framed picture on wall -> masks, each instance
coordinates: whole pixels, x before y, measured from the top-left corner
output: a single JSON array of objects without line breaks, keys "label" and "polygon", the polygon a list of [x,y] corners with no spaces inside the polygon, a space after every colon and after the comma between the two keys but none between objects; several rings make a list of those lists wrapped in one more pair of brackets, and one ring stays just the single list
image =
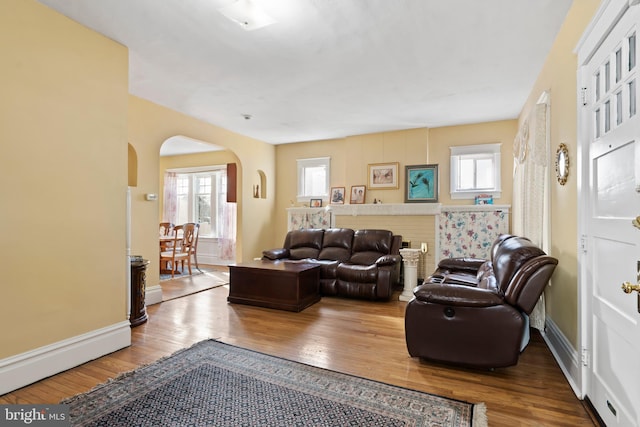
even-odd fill
[{"label": "framed picture on wall", "polygon": [[351,189],[350,203],[353,204],[364,204],[365,202],[366,190],[366,186],[362,185],[357,185],[359,186],[352,186]]},{"label": "framed picture on wall", "polygon": [[393,162],[387,163],[368,164],[368,189],[395,189],[399,188],[398,172],[399,164],[398,162]]},{"label": "framed picture on wall", "polygon": [[333,204],[344,204],[345,202],[345,187],[333,187],[331,188],[330,199],[330,203]]},{"label": "framed picture on wall", "polygon": [[428,165],[417,165],[405,166],[406,177],[405,182],[405,202],[438,202],[438,164],[430,164]]}]

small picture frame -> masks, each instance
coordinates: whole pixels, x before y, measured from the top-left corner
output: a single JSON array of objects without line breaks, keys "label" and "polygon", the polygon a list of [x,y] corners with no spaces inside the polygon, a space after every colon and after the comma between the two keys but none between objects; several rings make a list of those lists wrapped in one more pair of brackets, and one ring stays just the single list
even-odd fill
[{"label": "small picture frame", "polygon": [[398,162],[393,162],[389,163],[384,163],[368,164],[368,189],[395,189],[399,188],[398,172],[399,164]]},{"label": "small picture frame", "polygon": [[364,204],[365,202],[366,190],[366,186],[364,185],[358,185],[356,186],[351,186],[350,200],[350,204]]},{"label": "small picture frame", "polygon": [[345,187],[333,187],[331,188],[330,199],[330,204],[344,204],[345,202]]},{"label": "small picture frame", "polygon": [[322,199],[310,199],[310,207],[315,208],[323,207],[322,206]]},{"label": "small picture frame", "polygon": [[493,196],[488,194],[481,194],[476,196],[474,200],[476,205],[492,205],[493,203]]},{"label": "small picture frame", "polygon": [[405,166],[406,177],[405,182],[405,202],[438,202],[438,191],[439,187],[438,180],[438,164],[428,164],[426,165],[417,165]]}]

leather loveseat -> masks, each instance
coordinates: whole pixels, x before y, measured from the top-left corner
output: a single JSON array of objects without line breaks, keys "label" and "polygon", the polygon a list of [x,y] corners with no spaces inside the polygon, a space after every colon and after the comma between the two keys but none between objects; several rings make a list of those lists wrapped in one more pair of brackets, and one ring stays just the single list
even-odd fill
[{"label": "leather loveseat", "polygon": [[264,251],[262,259],[277,262],[307,262],[320,264],[320,294],[326,296],[338,296],[378,300],[388,300],[398,285],[401,265],[401,258],[399,254],[402,238],[390,231],[373,229],[355,230],[347,228],[332,228],[328,229],[306,229],[289,231],[286,236],[283,247]]},{"label": "leather loveseat", "polygon": [[435,361],[482,368],[494,368],[516,365],[523,347],[523,337],[528,331],[528,318],[550,278],[558,262],[555,258],[548,256],[527,238],[510,235],[502,235],[493,243],[490,260],[462,258],[445,259],[440,262],[436,271],[414,290],[414,297],[407,305],[405,315],[405,330],[407,347],[411,356]]}]

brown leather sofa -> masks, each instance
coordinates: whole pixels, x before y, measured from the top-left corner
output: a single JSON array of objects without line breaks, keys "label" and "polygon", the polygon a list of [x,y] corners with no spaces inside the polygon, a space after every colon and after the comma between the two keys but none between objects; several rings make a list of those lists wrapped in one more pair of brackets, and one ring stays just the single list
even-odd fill
[{"label": "brown leather sofa", "polygon": [[402,238],[387,230],[368,229],[355,231],[348,228],[331,228],[326,230],[320,229],[310,229],[294,230],[287,233],[283,247],[264,251],[262,259],[277,262],[308,262],[320,264],[320,294],[327,296],[338,296],[379,300],[388,300],[398,285],[401,265],[401,258],[399,254]]},{"label": "brown leather sofa", "polygon": [[411,356],[441,362],[481,368],[495,368],[515,365],[523,348],[523,337],[528,331],[528,318],[550,278],[558,262],[555,258],[548,256],[527,238],[510,235],[502,235],[493,243],[490,260],[462,258],[441,260],[437,269],[424,283],[414,289],[414,297],[406,306],[405,321],[406,343]]}]

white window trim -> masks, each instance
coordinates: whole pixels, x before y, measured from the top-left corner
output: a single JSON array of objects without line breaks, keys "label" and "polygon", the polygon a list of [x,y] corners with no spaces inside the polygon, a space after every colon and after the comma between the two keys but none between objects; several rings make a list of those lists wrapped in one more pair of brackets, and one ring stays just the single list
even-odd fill
[{"label": "white window trim", "polygon": [[[330,185],[330,157],[320,157],[316,158],[297,159],[297,202],[310,202],[311,199],[316,198],[320,198],[328,201]],[[303,187],[303,172],[305,167],[316,167],[319,166],[325,166],[327,171],[325,179],[325,194],[309,195],[305,195],[301,194]]]},{"label": "white window trim", "polygon": [[[457,200],[468,199],[473,199],[480,194],[486,194],[497,198],[501,198],[501,143],[495,143],[493,144],[485,144],[461,146],[454,146],[450,147],[451,152],[450,165],[450,193],[451,199]],[[459,158],[464,155],[471,155],[474,154],[492,154],[494,158],[494,163],[496,167],[494,171],[495,187],[491,190],[456,190],[458,178]]]},{"label": "white window trim", "polygon": [[[226,171],[226,165],[213,165],[209,166],[200,166],[194,167],[176,168],[172,168],[166,169],[166,172],[171,172],[179,174],[184,174],[195,175],[199,173],[210,173],[222,171]],[[217,234],[201,234],[198,238],[218,239]],[[214,183],[211,184],[214,185]]]}]

